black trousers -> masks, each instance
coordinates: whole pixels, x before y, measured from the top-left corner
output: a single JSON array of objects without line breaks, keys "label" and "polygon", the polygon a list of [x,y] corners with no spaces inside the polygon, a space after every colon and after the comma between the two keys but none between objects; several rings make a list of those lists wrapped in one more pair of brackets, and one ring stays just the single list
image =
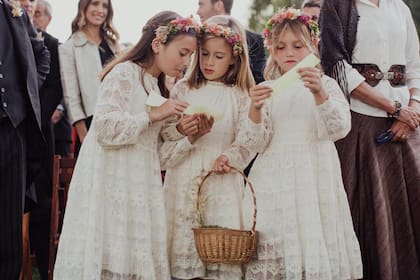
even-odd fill
[{"label": "black trousers", "polygon": [[22,224],[24,199],[26,184],[26,151],[27,151],[25,135],[24,123],[17,128],[13,126],[8,118],[1,118],[0,121],[0,278],[11,280],[18,279],[22,264]]}]

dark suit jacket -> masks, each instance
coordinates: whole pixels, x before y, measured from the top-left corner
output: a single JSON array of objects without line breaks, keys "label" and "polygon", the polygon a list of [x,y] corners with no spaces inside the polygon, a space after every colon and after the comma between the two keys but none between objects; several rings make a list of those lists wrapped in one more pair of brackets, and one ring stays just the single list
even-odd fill
[{"label": "dark suit jacket", "polygon": [[29,185],[33,182],[35,175],[39,171],[41,158],[45,150],[45,142],[41,130],[41,113],[39,89],[49,72],[50,58],[49,52],[42,41],[37,38],[37,33],[25,11],[21,16],[15,17],[12,16],[10,4],[4,1],[5,5],[1,5],[5,10],[5,14],[9,23],[11,33],[13,37],[16,55],[19,59],[21,72],[25,82],[29,101],[31,107],[26,122],[27,133],[30,137],[27,142],[27,184]]},{"label": "dark suit jacket", "polygon": [[[50,71],[39,92],[40,96],[41,114],[41,123],[42,131],[46,141],[45,151],[41,156],[41,169],[35,179],[36,198],[31,197],[31,200],[35,200],[38,204],[42,204],[41,207],[48,207],[50,203],[51,193],[51,183],[54,152],[54,132],[51,117],[57,106],[60,102],[62,98],[62,91],[59,66],[58,51],[59,40],[45,32],[39,32],[38,39],[42,33],[42,39],[49,51],[51,60],[50,65]],[[31,210],[33,201],[27,201],[28,205],[26,208],[27,211]]]},{"label": "dark suit jacket", "polygon": [[5,13],[8,18],[10,29],[14,40],[15,50],[20,60],[22,73],[26,78],[26,86],[29,99],[38,128],[41,129],[41,114],[40,107],[39,90],[49,72],[50,58],[49,52],[42,41],[37,38],[37,33],[25,11],[20,17],[13,17],[8,2],[5,2],[5,5],[1,5],[6,9]]},{"label": "dark suit jacket", "polygon": [[263,38],[260,34],[256,33],[246,30],[246,34],[249,53],[251,70],[255,80],[256,84],[258,84],[264,80],[263,73],[265,66],[266,60],[265,55],[265,51]]},{"label": "dark suit jacket", "polygon": [[57,39],[46,32],[42,32],[42,35],[45,46],[47,47],[50,53],[51,62],[50,65],[50,71],[46,78],[46,79],[40,90],[40,95],[42,118],[42,123],[50,123],[50,119],[58,104],[60,104],[62,97],[62,88],[61,83],[59,63],[58,52],[59,41]]}]

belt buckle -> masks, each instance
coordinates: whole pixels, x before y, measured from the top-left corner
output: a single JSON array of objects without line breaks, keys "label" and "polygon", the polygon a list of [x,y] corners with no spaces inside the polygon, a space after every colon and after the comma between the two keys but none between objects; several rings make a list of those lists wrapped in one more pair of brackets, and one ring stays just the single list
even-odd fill
[{"label": "belt buckle", "polygon": [[375,79],[380,80],[391,80],[395,78],[395,73],[393,72],[377,72],[375,75]]}]

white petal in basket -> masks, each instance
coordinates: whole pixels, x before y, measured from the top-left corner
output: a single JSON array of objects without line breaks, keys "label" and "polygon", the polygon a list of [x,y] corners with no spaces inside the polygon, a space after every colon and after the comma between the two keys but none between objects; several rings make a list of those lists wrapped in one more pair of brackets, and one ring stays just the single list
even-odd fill
[{"label": "white petal in basket", "polygon": [[158,93],[156,91],[152,91],[149,95],[147,99],[145,104],[151,107],[158,107],[160,106],[167,101],[167,99],[163,97]]},{"label": "white petal in basket", "polygon": [[192,115],[198,113],[204,113],[208,115],[209,116],[213,116],[214,120],[214,121],[218,121],[222,119],[223,118],[223,114],[222,113],[218,113],[204,106],[194,105],[190,105],[184,110],[184,114],[188,115]]},{"label": "white petal in basket", "polygon": [[300,79],[300,75],[296,72],[299,68],[308,67],[315,67],[320,61],[318,57],[311,53],[287,72],[274,82],[271,86],[273,90],[272,95],[274,96],[285,90],[290,86],[292,85]]}]

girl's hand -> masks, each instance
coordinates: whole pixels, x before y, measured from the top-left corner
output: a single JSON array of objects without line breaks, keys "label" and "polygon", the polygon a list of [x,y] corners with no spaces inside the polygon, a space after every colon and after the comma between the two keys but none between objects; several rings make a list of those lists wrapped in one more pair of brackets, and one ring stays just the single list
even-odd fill
[{"label": "girl's hand", "polygon": [[302,67],[304,68],[299,68],[297,71],[301,78],[301,79],[304,83],[305,87],[306,87],[314,94],[318,94],[323,90],[322,79],[321,80],[322,75],[320,70],[314,67]]},{"label": "girl's hand", "polygon": [[408,106],[401,108],[400,114],[399,115],[397,119],[402,122],[403,122],[409,126],[410,128],[414,130],[415,129],[419,126],[420,122],[420,112],[416,108]]},{"label": "girl's hand", "polygon": [[174,115],[178,116],[182,115],[183,111],[187,108],[189,104],[186,102],[184,102],[172,99],[169,99],[159,107],[152,107],[152,108],[149,114],[149,117],[152,123],[156,121],[159,121],[165,119],[170,116]]},{"label": "girl's hand", "polygon": [[195,115],[183,115],[180,121],[176,126],[178,131],[185,136],[196,134],[198,131],[198,127],[199,119],[198,114],[193,114]]},{"label": "girl's hand", "polygon": [[198,121],[198,129],[197,133],[190,135],[188,135],[188,138],[191,144],[195,143],[199,138],[206,134],[210,132],[212,127],[214,123],[214,119],[213,116],[208,117],[207,114],[203,113],[198,113],[200,114],[196,114]]},{"label": "girl's hand", "polygon": [[215,171],[216,174],[224,174],[230,172],[231,168],[229,165],[229,161],[227,157],[224,155],[220,155],[215,161],[213,165],[213,169],[211,170]]},{"label": "girl's hand", "polygon": [[271,97],[272,89],[271,87],[263,85],[256,85],[258,86],[251,87],[249,91],[249,95],[251,99],[251,107],[256,110],[260,110],[263,106],[264,102],[267,98]]},{"label": "girl's hand", "polygon": [[394,136],[392,139],[393,143],[395,141],[406,141],[411,135],[414,131],[414,130],[409,127],[406,123],[396,120],[391,127],[390,130],[393,134]]},{"label": "girl's hand", "polygon": [[307,87],[314,95],[315,100],[317,105],[321,104],[326,100],[328,99],[328,94],[325,92],[322,81],[322,75],[321,71],[317,68],[313,67],[302,67],[297,70],[297,73],[300,75],[301,79],[304,83],[305,87]]}]

